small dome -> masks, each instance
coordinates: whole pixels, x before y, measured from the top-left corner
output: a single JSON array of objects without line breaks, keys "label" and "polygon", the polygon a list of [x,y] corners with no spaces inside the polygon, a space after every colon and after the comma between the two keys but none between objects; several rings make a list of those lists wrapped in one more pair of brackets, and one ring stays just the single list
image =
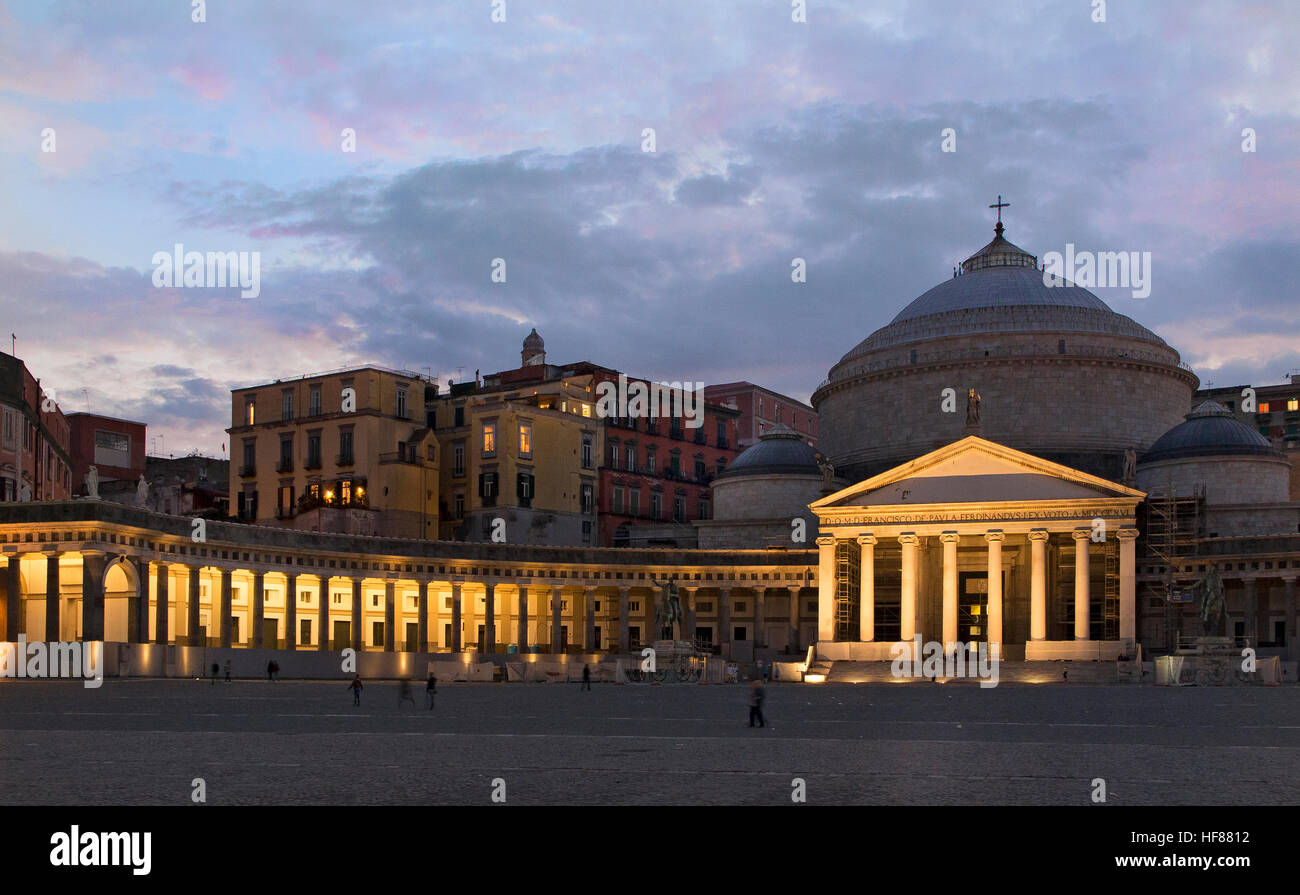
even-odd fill
[{"label": "small dome", "polygon": [[533,327],[529,334],[523,341],[523,347],[526,349],[544,349],[544,341]]},{"label": "small dome", "polygon": [[821,471],[816,450],[806,443],[798,432],[788,426],[777,423],[762,434],[758,443],[751,446],[741,453],[718,478],[728,478],[751,475],[787,474],[794,475],[820,475]]},{"label": "small dome", "polygon": [[1162,435],[1142,457],[1141,462],[1145,464],[1161,460],[1228,455],[1252,455],[1274,457],[1279,455],[1268,439],[1235,418],[1233,412],[1215,401],[1206,401],[1185,416],[1185,420]]}]

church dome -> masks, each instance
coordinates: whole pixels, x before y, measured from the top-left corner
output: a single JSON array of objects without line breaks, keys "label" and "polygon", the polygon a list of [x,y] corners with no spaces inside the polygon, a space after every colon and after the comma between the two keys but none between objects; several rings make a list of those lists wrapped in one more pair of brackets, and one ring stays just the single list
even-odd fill
[{"label": "church dome", "polygon": [[1143,464],[1166,460],[1199,457],[1235,455],[1277,456],[1277,452],[1266,438],[1237,419],[1231,410],[1214,401],[1205,401],[1185,417],[1185,421],[1172,428],[1158,439],[1142,457]]},{"label": "church dome", "polygon": [[543,338],[537,332],[535,328],[532,328],[529,334],[524,338],[523,345],[523,349],[534,349],[541,350],[545,347]]},{"label": "church dome", "polygon": [[817,452],[805,442],[797,431],[783,424],[775,424],[760,436],[758,443],[750,446],[732,461],[718,479],[745,476],[780,474],[791,475],[821,475]]}]

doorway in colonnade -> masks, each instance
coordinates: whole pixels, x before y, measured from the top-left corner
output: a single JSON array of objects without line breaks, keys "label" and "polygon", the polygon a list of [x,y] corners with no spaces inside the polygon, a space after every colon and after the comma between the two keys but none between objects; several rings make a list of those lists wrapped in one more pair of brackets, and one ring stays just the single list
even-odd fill
[{"label": "doorway in colonnade", "polygon": [[963,643],[988,642],[988,572],[979,572],[959,572],[958,591],[958,623],[957,640]]}]

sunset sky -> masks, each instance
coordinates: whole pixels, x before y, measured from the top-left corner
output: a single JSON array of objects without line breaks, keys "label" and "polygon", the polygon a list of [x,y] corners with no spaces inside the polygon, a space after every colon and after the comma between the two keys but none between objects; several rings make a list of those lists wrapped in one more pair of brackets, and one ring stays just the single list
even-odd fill
[{"label": "sunset sky", "polygon": [[[1300,368],[1300,4],[1222,0],[1110,1],[1104,23],[1093,22],[1093,0],[1042,2],[808,2],[806,23],[792,22],[789,0],[656,0],[652,2],[506,0],[506,22],[492,22],[492,3],[208,1],[205,23],[192,22],[190,0],[41,3],[0,1],[0,302],[5,337],[67,412],[90,410],[144,421],[170,452],[221,455],[232,387],[369,362],[455,379],[518,365],[521,339],[536,326],[554,363],[587,360],[657,380],[752,381],[806,400],[837,359],[992,238],[992,201],[1003,195],[1008,239],[1039,256],[1066,249],[1152,252],[1152,295],[1135,300],[1125,288],[1093,291],[1176,347],[1206,385],[1271,384]],[[193,250],[261,253],[261,295],[241,300],[236,289],[154,287],[151,257],[180,243]],[[790,282],[794,257],[807,259],[807,284]],[[1243,128],[1255,129],[1258,151],[1242,152]],[[507,283],[490,280],[496,257],[507,262]],[[343,128],[356,130],[356,152],[341,151]],[[956,130],[956,152],[941,152],[944,128]],[[655,129],[656,152],[642,151],[643,129]],[[54,129],[56,152],[41,152],[44,129]]]}]

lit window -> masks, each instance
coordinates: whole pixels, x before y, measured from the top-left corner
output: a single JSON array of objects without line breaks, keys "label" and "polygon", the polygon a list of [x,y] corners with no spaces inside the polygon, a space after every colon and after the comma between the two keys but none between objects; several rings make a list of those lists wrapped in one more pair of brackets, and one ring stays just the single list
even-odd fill
[{"label": "lit window", "polygon": [[531,425],[520,424],[519,429],[520,456],[531,456],[532,452],[531,443]]},{"label": "lit window", "polygon": [[1268,402],[1258,404],[1258,413],[1264,414],[1270,412],[1270,406]]},{"label": "lit window", "polygon": [[585,417],[590,418],[591,414],[591,405],[584,403],[582,405],[582,416]]},{"label": "lit window", "polygon": [[1295,411],[1300,410],[1300,399],[1292,398],[1287,400],[1287,411]]},{"label": "lit window", "polygon": [[483,429],[483,445],[482,450],[483,456],[488,457],[495,456],[495,424],[491,423],[486,423]]},{"label": "lit window", "polygon": [[246,425],[255,425],[255,398],[249,395],[246,399]]}]

